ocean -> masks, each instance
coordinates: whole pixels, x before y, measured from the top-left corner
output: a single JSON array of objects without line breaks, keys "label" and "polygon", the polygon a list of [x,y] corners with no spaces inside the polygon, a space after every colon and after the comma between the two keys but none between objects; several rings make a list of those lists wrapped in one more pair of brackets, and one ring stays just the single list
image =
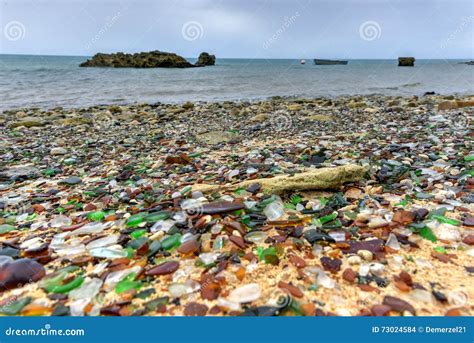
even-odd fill
[{"label": "ocean", "polygon": [[29,107],[51,108],[56,106],[71,107],[83,107],[104,104],[115,104],[199,101],[252,100],[277,96],[311,97],[378,94],[393,95],[422,95],[426,92],[434,92],[442,94],[474,94],[474,66],[460,64],[461,60],[417,60],[414,67],[397,67],[397,60],[350,60],[348,65],[316,66],[309,59],[304,66],[297,59],[217,59],[217,65],[202,68],[180,69],[141,69],[81,68],[77,66],[88,57],[0,55],[0,110]]}]

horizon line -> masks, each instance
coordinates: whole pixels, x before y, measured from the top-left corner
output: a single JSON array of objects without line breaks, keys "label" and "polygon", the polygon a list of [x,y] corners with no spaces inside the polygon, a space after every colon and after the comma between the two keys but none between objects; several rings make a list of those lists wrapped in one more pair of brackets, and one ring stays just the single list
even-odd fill
[{"label": "horizon line", "polygon": [[[238,59],[261,60],[310,60],[316,58],[316,57],[307,58],[303,57],[250,57],[220,57],[216,56],[216,59]],[[86,58],[95,56],[93,55],[71,55],[67,54],[63,55],[55,54],[32,54],[28,53],[24,54],[12,53],[0,53],[0,56],[24,56],[63,57],[82,57]],[[416,59],[423,60],[474,60],[474,57],[461,57],[439,58],[427,57],[405,56],[398,56],[401,57],[415,57]],[[346,60],[395,60],[399,57],[373,58],[357,57],[359,58],[343,58]],[[183,56],[184,58],[189,59],[199,58],[197,57],[187,57]],[[331,59],[342,58],[340,57],[334,57],[330,58],[323,58],[326,59]],[[106,54],[114,54],[112,53],[103,53]],[[119,51],[114,53],[121,52]]]}]

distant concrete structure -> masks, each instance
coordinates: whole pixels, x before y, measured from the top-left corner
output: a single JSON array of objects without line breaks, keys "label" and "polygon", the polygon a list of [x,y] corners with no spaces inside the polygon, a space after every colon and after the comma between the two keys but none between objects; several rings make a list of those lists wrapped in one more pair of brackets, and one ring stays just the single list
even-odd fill
[{"label": "distant concrete structure", "polygon": [[409,66],[413,67],[415,62],[415,58],[413,57],[399,57],[398,60],[398,66]]}]

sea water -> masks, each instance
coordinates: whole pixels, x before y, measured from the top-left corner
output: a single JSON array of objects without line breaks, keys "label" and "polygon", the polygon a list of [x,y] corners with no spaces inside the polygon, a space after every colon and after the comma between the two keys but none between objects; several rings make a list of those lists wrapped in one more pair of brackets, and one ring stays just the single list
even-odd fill
[{"label": "sea water", "polygon": [[311,97],[378,94],[393,95],[422,95],[426,92],[434,92],[442,94],[474,94],[474,66],[458,63],[462,60],[417,60],[414,67],[398,67],[396,60],[349,60],[348,65],[318,66],[307,60],[305,65],[300,64],[300,60],[280,59],[217,59],[216,65],[200,68],[178,69],[155,68],[151,69],[113,68],[80,68],[79,64],[89,57],[0,55],[0,109],[31,107],[51,108],[56,106],[71,107],[83,107],[104,104],[118,104],[199,101],[237,101],[262,99],[274,96],[297,97]]}]

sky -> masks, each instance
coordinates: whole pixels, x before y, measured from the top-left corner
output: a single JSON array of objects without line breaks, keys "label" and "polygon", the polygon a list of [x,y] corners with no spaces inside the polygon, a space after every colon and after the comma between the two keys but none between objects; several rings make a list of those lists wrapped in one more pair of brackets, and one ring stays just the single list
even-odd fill
[{"label": "sky", "polygon": [[364,58],[396,58],[400,56],[414,56],[418,58],[474,58],[474,0],[246,0],[22,0],[0,0],[0,54],[25,54],[89,56],[99,52],[133,52],[157,50],[174,52],[185,57],[197,57],[201,51],[211,52],[219,58],[339,58],[351,59]]}]

